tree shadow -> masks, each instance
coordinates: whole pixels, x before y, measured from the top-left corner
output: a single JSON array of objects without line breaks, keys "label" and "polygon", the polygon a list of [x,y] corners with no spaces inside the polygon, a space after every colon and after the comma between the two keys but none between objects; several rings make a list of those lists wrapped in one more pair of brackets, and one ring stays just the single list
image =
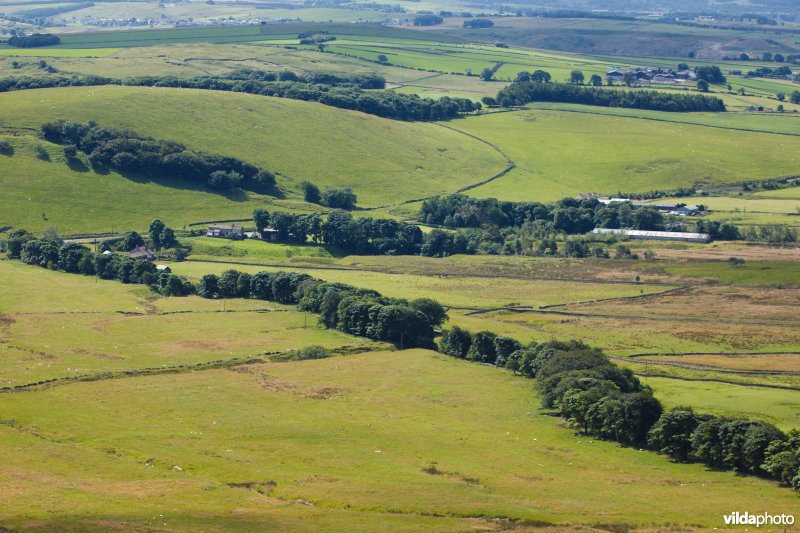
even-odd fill
[{"label": "tree shadow", "polygon": [[67,158],[67,164],[70,169],[76,172],[86,173],[90,170],[88,166],[79,158]]},{"label": "tree shadow", "polygon": [[244,202],[250,200],[249,196],[247,192],[240,188],[236,188],[229,191],[215,191],[209,188],[208,190],[212,192],[216,192],[223,195],[228,199],[232,201],[239,202]]},{"label": "tree shadow", "polygon": [[[170,177],[171,178],[155,178],[151,176],[137,172],[127,171],[111,168],[105,165],[97,164],[92,164],[91,168],[97,175],[107,175],[113,170],[125,178],[136,183],[143,184],[154,184],[175,189],[191,191],[205,192],[219,195],[224,197],[229,200],[236,202],[246,202],[251,200],[251,191],[246,191],[240,188],[235,188],[228,191],[214,189],[210,187],[205,183],[194,182],[186,179]],[[286,198],[285,194],[275,186],[271,186],[258,192],[280,199]],[[82,164],[82,160],[76,159],[77,163]],[[83,164],[83,166],[86,170],[90,169]]]}]

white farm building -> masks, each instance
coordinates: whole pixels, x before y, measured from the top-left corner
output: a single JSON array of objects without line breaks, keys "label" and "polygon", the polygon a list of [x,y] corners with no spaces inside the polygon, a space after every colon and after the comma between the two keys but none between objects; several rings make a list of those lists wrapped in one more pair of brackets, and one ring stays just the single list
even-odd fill
[{"label": "white farm building", "polygon": [[599,234],[610,234],[626,236],[631,239],[644,240],[659,240],[672,241],[689,242],[708,243],[711,239],[709,234],[703,233],[676,232],[618,229],[595,228],[592,233]]}]

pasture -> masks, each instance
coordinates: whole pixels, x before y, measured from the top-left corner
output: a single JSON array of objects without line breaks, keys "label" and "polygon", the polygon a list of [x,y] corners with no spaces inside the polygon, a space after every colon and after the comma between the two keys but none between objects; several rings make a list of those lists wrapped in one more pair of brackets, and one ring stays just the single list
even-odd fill
[{"label": "pasture", "polygon": [[703,187],[746,180],[785,176],[796,173],[800,138],[770,134],[736,131],[686,124],[666,123],[623,117],[548,110],[531,109],[469,117],[452,123],[452,127],[498,145],[518,166],[501,178],[470,191],[470,195],[511,200],[551,201],[562,197],[591,192],[610,194],[674,189],[696,185]]},{"label": "pasture", "polygon": [[[610,297],[622,297],[662,291],[670,287],[641,284],[625,284],[582,283],[567,281],[550,281],[534,282],[524,279],[511,279],[500,276],[494,278],[486,276],[474,277],[454,275],[446,276],[437,276],[376,272],[359,269],[335,269],[323,268],[317,269],[306,267],[301,270],[312,276],[332,282],[340,282],[375,290],[388,296],[412,299],[423,297],[430,297],[438,300],[444,305],[455,307],[490,308],[510,305],[539,307],[543,305],[581,301]],[[266,270],[286,270],[286,266],[268,266],[215,262],[193,261],[170,263],[171,267],[175,273],[198,279],[206,273],[219,273],[230,268],[250,273]]]},{"label": "pasture", "polygon": [[[103,87],[33,90],[0,94],[4,125],[27,132],[46,121],[60,118],[79,121],[96,120],[103,126],[128,128],[157,138],[179,140],[192,148],[237,157],[278,173],[278,187],[289,200],[299,200],[298,183],[308,179],[323,189],[327,186],[351,186],[358,195],[360,207],[394,203],[417,197],[449,193],[498,173],[506,163],[494,149],[461,133],[432,124],[394,121],[313,103],[251,95],[211,91],[107,86]],[[127,202],[120,209],[135,211],[127,224],[140,228],[159,215],[171,224],[178,227],[190,222],[223,218],[248,218],[260,197],[248,194],[230,201],[197,189],[168,188],[170,194],[184,193],[219,206],[209,209],[153,209],[158,204],[176,205],[165,196],[148,193],[166,191],[163,186],[141,186],[130,181],[107,178],[108,188],[93,187],[94,172],[68,172],[64,164],[55,161],[46,165],[30,158],[23,146],[19,154],[2,159],[10,164],[12,174],[2,176],[15,195],[35,203],[34,211],[16,201],[13,216],[0,222],[13,226],[32,225],[31,230],[49,225],[79,227],[84,231],[106,230],[116,218],[104,209],[116,203],[105,199],[126,197],[115,193],[114,188],[132,189],[151,201]],[[87,188],[64,187],[65,196],[57,205],[50,202],[49,188],[54,180],[45,167],[71,178],[72,184],[84,182]],[[72,201],[84,197],[98,214],[75,219]],[[41,212],[62,210],[71,214],[71,219],[34,223]],[[35,174],[24,170],[30,166],[39,167]],[[183,213],[173,218],[169,212]]]},{"label": "pasture", "polygon": [[[437,530],[488,527],[497,520],[521,523],[523,527],[554,525],[562,528],[582,524],[719,526],[722,514],[733,508],[789,512],[796,504],[796,495],[760,479],[710,471],[699,465],[676,465],[657,455],[573,435],[555,418],[541,414],[530,382],[501,371],[447,358],[430,352],[379,352],[308,362],[256,365],[230,369],[79,384],[4,397],[3,451],[0,520],[12,527],[76,525],[94,530],[110,523],[129,529],[156,527],[194,529],[202,521],[220,529],[313,529],[345,527],[349,530]],[[68,489],[48,494],[48,513],[35,503],[45,486]],[[671,503],[654,507],[653,500]]]},{"label": "pasture", "polygon": [[786,431],[796,428],[800,413],[800,391],[767,390],[759,387],[745,387],[733,384],[706,382],[693,382],[657,377],[643,377],[643,382],[653,387],[657,396],[668,409],[681,406],[691,406],[697,411],[729,417],[742,417],[767,421]]},{"label": "pasture", "polygon": [[[455,360],[427,350],[402,350],[318,326],[317,316],[258,299],[163,298],[146,287],[57,272],[0,259],[0,338],[0,387],[86,374],[94,380],[50,384],[0,396],[0,529],[256,531],[260,530],[419,531],[701,530],[723,527],[722,515],[734,511],[794,513],[798,495],[762,479],[669,462],[665,457],[577,435],[561,419],[541,410],[534,383],[501,369]],[[460,191],[496,175],[513,161],[514,170],[464,194],[518,201],[553,201],[583,193],[643,192],[697,186],[711,195],[657,200],[704,204],[714,211],[708,219],[760,224],[784,221],[797,226],[798,188],[738,194],[741,182],[797,174],[800,149],[800,107],[786,103],[786,113],[774,113],[774,92],[795,87],[779,81],[731,77],[732,88],[746,87],[748,95],[719,94],[733,112],[682,114],[538,102],[516,111],[492,110],[444,123],[401,122],[301,101],[213,91],[113,86],[28,90],[0,94],[0,141],[9,141],[14,152],[0,156],[1,226],[40,231],[52,225],[63,234],[141,231],[157,216],[175,229],[209,220],[250,220],[253,208],[300,213],[323,209],[303,201],[300,183],[354,188],[360,215],[415,219],[421,198]],[[796,248],[717,242],[709,245],[630,241],[633,252],[656,251],[648,260],[494,256],[348,256],[336,247],[190,237],[179,230],[177,239],[192,249],[187,261],[169,263],[173,272],[195,281],[207,273],[290,270],[403,298],[435,298],[448,308],[450,326],[514,337],[522,342],[577,339],[605,350],[617,363],[636,372],[667,408],[690,405],[698,412],[766,420],[788,431],[800,421],[800,253]],[[275,71],[382,74],[391,90],[431,97],[495,95],[518,71],[547,70],[562,82],[573,68],[602,75],[612,63],[675,66],[678,59],[607,56],[651,37],[701,50],[715,38],[742,39],[745,31],[712,32],[708,39],[695,28],[627,21],[502,18],[494,29],[465,31],[454,16],[441,27],[415,31],[364,24],[274,24],[65,34],[57,47],[23,50],[0,46],[0,76],[50,76],[38,63],[42,57],[61,74],[193,76],[226,74],[241,68]],[[84,155],[68,164],[62,148],[37,137],[41,123],[60,118],[122,128],[247,161],[277,173],[277,187],[270,195],[239,192],[223,195],[173,179],[155,180],[92,169]],[[398,15],[368,9],[288,6],[263,10],[248,3],[100,4],[74,15],[267,16],[343,22],[384,20]],[[491,45],[495,41],[557,45],[562,35],[596,34],[595,56]],[[333,358],[282,363],[264,354],[301,349],[316,344],[334,351]],[[322,50],[297,42],[305,31],[328,31],[337,37]],[[493,83],[476,77],[484,67],[497,67]],[[402,5],[413,10],[442,8],[425,1]],[[723,68],[755,68],[759,63],[727,62]],[[764,104],[766,113],[744,111]],[[454,1],[446,7],[473,9]],[[692,65],[720,62],[699,58]]]},{"label": "pasture", "polygon": [[14,281],[15,290],[0,299],[0,386],[9,386],[50,378],[108,371],[189,364],[297,349],[315,343],[332,349],[344,346],[371,347],[379,344],[316,327],[316,319],[296,311],[294,307],[248,300],[212,301],[195,296],[183,298],[160,298],[146,288],[88,277],[53,272],[10,261],[0,261],[0,279]]}]

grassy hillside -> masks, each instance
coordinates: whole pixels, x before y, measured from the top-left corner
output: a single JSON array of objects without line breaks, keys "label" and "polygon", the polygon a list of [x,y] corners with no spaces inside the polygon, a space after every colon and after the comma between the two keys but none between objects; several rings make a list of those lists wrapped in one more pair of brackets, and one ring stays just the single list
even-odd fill
[{"label": "grassy hillside", "polygon": [[[373,353],[301,363],[255,365],[241,368],[70,385],[53,390],[4,396],[3,456],[0,521],[10,527],[76,525],[99,528],[112,523],[127,529],[154,525],[187,530],[201,520],[219,528],[339,529],[346,520],[348,530],[414,530],[463,529],[500,516],[527,525],[561,524],[720,525],[722,514],[741,507],[756,512],[790,512],[798,496],[764,481],[709,471],[698,465],[677,465],[655,455],[575,436],[554,418],[540,414],[530,381],[502,372],[422,351]],[[47,515],[37,501],[42,485],[65,489],[49,495]],[[102,493],[103,507],[94,504]]]},{"label": "grassy hillside", "polygon": [[754,133],[632,118],[549,110],[527,110],[470,117],[451,125],[460,130],[477,136],[497,145],[517,163],[517,168],[502,178],[471,191],[472,195],[510,200],[525,199],[547,201],[584,192],[614,193],[672,189],[698,184],[702,186],[795,174],[798,170],[800,138],[764,133]]},{"label": "grassy hillside", "polygon": [[[84,121],[92,119],[105,126],[129,128],[146,135],[182,142],[193,148],[234,156],[279,173],[278,185],[291,197],[298,198],[297,183],[307,179],[321,186],[351,186],[359,197],[359,206],[376,206],[454,190],[485,179],[502,169],[505,161],[492,148],[465,135],[432,124],[399,122],[311,103],[233,93],[126,87],[99,87],[23,91],[0,94],[0,105],[4,110],[4,126],[15,128],[38,128],[42,122],[59,118]],[[233,212],[248,218],[254,203],[263,200],[255,195],[237,203],[204,192],[169,189],[172,194],[189,195],[199,208],[188,208],[181,201],[167,200],[174,210],[160,207],[165,202],[164,187],[138,184],[108,176],[104,187],[96,187],[92,180],[97,177],[93,172],[69,173],[64,164],[55,161],[46,165],[30,159],[29,142],[23,142],[18,155],[3,159],[9,170],[0,179],[19,198],[30,199],[27,208],[16,202],[13,213],[4,212],[0,224],[19,226],[33,223],[43,212],[62,210],[71,214],[71,220],[50,220],[50,224],[89,231],[104,229],[117,220],[115,211],[134,211],[125,221],[137,219],[139,228],[157,214],[177,226],[193,221],[230,217]],[[53,173],[71,178],[73,187],[65,187],[57,203],[52,200]],[[93,205],[94,213],[75,217],[74,203],[85,203]]]}]

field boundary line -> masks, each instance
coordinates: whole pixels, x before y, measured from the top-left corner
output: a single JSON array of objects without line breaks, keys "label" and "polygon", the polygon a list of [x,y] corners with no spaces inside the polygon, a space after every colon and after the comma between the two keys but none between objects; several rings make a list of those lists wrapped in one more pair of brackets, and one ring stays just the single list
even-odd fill
[{"label": "field boundary line", "polygon": [[[696,371],[707,371],[728,374],[734,374],[758,376],[793,376],[800,375],[800,371],[780,371],[758,370],[748,370],[746,369],[738,370],[715,365],[710,365],[698,363],[684,363],[672,361],[658,361],[635,359],[630,359],[628,362],[636,364],[648,365],[667,366]],[[626,357],[616,356],[608,356],[616,360],[625,361]]]},{"label": "field boundary line", "polygon": [[648,377],[652,377],[678,380],[692,382],[710,382],[738,386],[757,388],[764,388],[794,391],[800,391],[800,387],[796,387],[779,385],[753,383],[737,382],[722,379],[712,378],[693,378],[677,376],[665,374],[635,372],[636,376]]},{"label": "field boundary line", "polygon": [[693,355],[704,356],[761,356],[784,355],[800,355],[800,351],[777,351],[775,352],[682,352],[670,353],[660,352],[631,354],[623,357],[630,358],[653,357],[687,356]]},{"label": "field boundary line", "polygon": [[[585,114],[616,117],[617,118],[627,118],[686,125],[734,131],[740,131],[745,132],[799,137],[800,133],[780,132],[734,127],[729,127],[691,122],[652,117],[637,116],[613,113],[604,113],[588,110],[577,110],[557,108],[558,109],[551,109],[531,107],[525,107],[512,111],[525,110],[552,111],[560,111],[570,113]],[[730,111],[729,114],[738,114],[740,112]],[[558,104],[560,102],[541,102],[544,103],[554,103]]]},{"label": "field boundary line", "polygon": [[653,296],[661,296],[669,294],[689,291],[695,287],[691,285],[684,285],[669,289],[659,292],[629,296],[603,298],[591,300],[566,303],[552,304],[542,306],[538,309],[550,309],[558,307],[562,307],[572,305],[576,305],[597,303],[620,300],[632,300],[641,299]]},{"label": "field boundary line", "polygon": [[[116,370],[69,376],[65,376],[15,385],[0,387],[0,394],[40,391],[63,385],[85,382],[101,381],[134,377],[140,377],[227,368],[256,363],[264,363],[276,356],[289,355],[297,352],[297,350],[284,350],[286,351],[263,352],[259,354],[222,359],[216,359],[210,361],[158,367],[147,367],[138,369]],[[360,353],[380,350],[380,348],[371,348],[364,346],[341,346],[331,350],[331,354],[354,353]],[[348,348],[356,348],[358,352],[348,351]]]},{"label": "field boundary line", "polygon": [[[502,177],[509,173],[512,170],[516,168],[516,163],[501,149],[496,145],[486,140],[474,135],[444,124],[434,122],[430,124],[455,132],[478,141],[488,146],[502,156],[506,163],[506,165],[504,169],[488,178],[476,183],[471,184],[460,188],[453,192],[447,194],[458,194],[479,187]],[[374,207],[364,210],[368,211],[382,209],[388,209],[399,206],[418,202],[441,196],[441,194],[427,196],[427,197],[405,200],[401,202]]]},{"label": "field boundary line", "polygon": [[[449,306],[450,309],[471,311],[464,316],[472,316],[499,311],[507,311],[522,314],[538,314],[576,317],[601,318],[624,320],[644,320],[670,322],[695,322],[723,324],[756,325],[782,327],[796,327],[796,323],[788,322],[748,321],[732,319],[719,319],[696,317],[684,317],[610,314],[606,313],[584,313],[569,311],[548,310],[541,307],[537,309],[530,306],[514,306],[490,308],[476,308]],[[613,298],[621,300],[640,297],[638,296]],[[652,293],[657,295],[662,293]]]},{"label": "field boundary line", "polygon": [[255,355],[213,360],[208,362],[192,363],[159,367],[148,367],[139,369],[119,370],[59,377],[0,388],[0,394],[43,390],[58,386],[76,383],[146,376],[223,368],[265,361],[268,357],[278,355],[292,353],[288,352],[266,352]]}]

